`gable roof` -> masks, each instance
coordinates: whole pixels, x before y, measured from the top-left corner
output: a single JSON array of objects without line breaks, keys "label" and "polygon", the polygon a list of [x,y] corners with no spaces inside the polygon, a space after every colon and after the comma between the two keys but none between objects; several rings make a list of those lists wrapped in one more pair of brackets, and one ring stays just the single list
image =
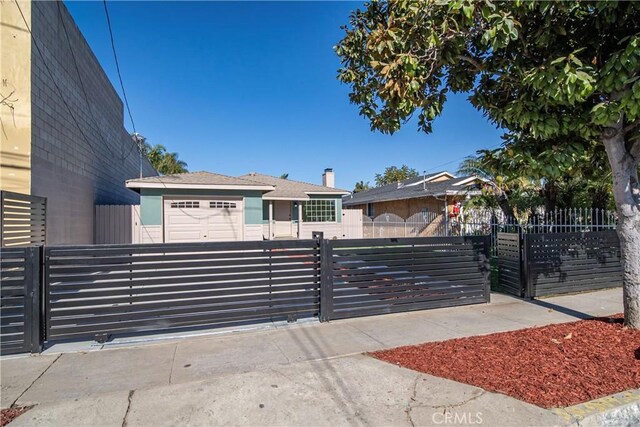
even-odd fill
[{"label": "gable roof", "polygon": [[202,171],[196,172],[166,175],[126,180],[126,187],[134,189],[147,188],[173,188],[218,189],[235,189],[254,190],[269,191],[274,189],[273,186],[256,181],[219,174]]},{"label": "gable roof", "polygon": [[[469,176],[461,177],[457,177],[447,172],[440,172],[432,174],[408,179],[369,190],[356,193],[343,197],[343,206],[349,206],[386,201],[410,199],[431,196],[435,197],[447,195],[464,194],[470,191],[477,181],[476,177]],[[445,180],[435,180],[444,176],[452,177]]]},{"label": "gable roof", "polygon": [[258,182],[267,185],[274,186],[273,190],[269,191],[263,195],[263,200],[308,200],[310,195],[344,195],[349,194],[349,191],[340,189],[302,182],[288,179],[284,179],[268,175],[254,173],[250,173],[245,175],[240,176],[240,178]]}]

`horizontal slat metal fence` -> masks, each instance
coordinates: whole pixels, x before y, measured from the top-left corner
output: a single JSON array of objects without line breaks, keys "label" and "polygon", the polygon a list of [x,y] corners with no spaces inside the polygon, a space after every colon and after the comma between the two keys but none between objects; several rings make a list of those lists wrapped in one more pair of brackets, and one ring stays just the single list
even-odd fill
[{"label": "horizontal slat metal fence", "polygon": [[40,248],[32,247],[24,248],[2,248],[0,254],[0,351],[2,355],[26,352],[38,352],[40,348],[40,317],[39,296]]},{"label": "horizontal slat metal fence", "polygon": [[489,236],[470,236],[464,237],[404,238],[344,240],[324,241],[323,258],[329,265],[323,278],[323,290],[327,290],[322,299],[323,316],[326,320],[479,303],[489,302]]},{"label": "horizontal slat metal fence", "polygon": [[290,316],[313,316],[319,313],[319,245],[316,240],[291,240],[287,241],[141,245],[102,245],[75,247],[45,247],[46,327],[48,340],[67,339],[107,334],[165,330],[190,326],[203,326],[243,320],[265,320]]},{"label": "horizontal slat metal fence", "polygon": [[526,296],[533,297],[587,291],[622,286],[622,269],[620,261],[620,251],[619,240],[616,232],[611,230],[591,232],[528,234],[524,236]]},{"label": "horizontal slat metal fence", "polygon": [[5,191],[0,191],[0,247],[25,247],[35,245],[43,245],[46,240],[46,198]]},{"label": "horizontal slat metal fence", "polygon": [[522,257],[521,238],[520,233],[505,233],[499,232],[496,239],[497,247],[498,272],[499,276],[498,283],[501,290],[507,293],[518,296],[524,296],[524,291],[522,277]]}]

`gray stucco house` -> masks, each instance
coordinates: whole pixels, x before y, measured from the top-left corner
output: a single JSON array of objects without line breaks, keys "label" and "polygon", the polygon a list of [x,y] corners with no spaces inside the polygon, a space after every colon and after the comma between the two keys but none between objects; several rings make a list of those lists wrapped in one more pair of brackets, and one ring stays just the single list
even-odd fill
[{"label": "gray stucco house", "polygon": [[140,194],[140,213],[142,232],[141,243],[159,243],[256,240],[286,238],[311,238],[312,231],[323,231],[328,238],[341,236],[341,220],[342,198],[348,191],[334,188],[334,175],[332,169],[326,169],[323,175],[323,186],[255,173],[235,177],[207,172],[197,172],[126,180],[126,186]]}]

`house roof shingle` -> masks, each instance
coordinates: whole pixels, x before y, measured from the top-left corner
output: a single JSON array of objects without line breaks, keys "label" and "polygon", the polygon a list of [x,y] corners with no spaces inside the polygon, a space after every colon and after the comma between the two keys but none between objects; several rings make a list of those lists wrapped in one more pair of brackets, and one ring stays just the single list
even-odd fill
[{"label": "house roof shingle", "polygon": [[194,172],[132,179],[126,181],[126,186],[130,188],[139,188],[154,184],[158,184],[158,186],[173,186],[177,185],[184,186],[201,186],[214,187],[218,186],[223,187],[227,186],[232,187],[241,186],[254,188],[259,187],[265,190],[270,190],[272,187],[261,182],[254,181],[247,179],[219,174],[203,171]]},{"label": "house roof shingle", "polygon": [[364,191],[356,193],[343,197],[343,205],[348,206],[387,201],[400,200],[430,196],[441,196],[453,192],[457,192],[469,190],[469,187],[475,184],[475,180],[471,176],[460,177],[456,177],[443,181],[429,182],[429,179],[433,179],[442,172],[437,173],[404,180],[398,183],[394,183]]},{"label": "house roof shingle", "polygon": [[250,173],[245,175],[240,176],[240,178],[258,182],[275,187],[275,189],[264,194],[263,199],[282,199],[305,200],[309,199],[309,194],[317,194],[342,195],[350,193],[345,190],[308,183],[288,179],[284,179],[268,175],[254,173]]}]

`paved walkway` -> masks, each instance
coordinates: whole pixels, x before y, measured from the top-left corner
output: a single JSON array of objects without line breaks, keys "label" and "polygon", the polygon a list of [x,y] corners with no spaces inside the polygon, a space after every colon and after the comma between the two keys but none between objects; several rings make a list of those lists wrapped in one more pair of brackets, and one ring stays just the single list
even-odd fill
[{"label": "paved walkway", "polygon": [[622,311],[621,290],[617,289],[528,302],[498,294],[493,295],[491,304],[476,305],[320,323],[280,325],[262,330],[244,331],[179,339],[173,338],[144,344],[116,343],[103,346],[80,345],[80,351],[57,353],[70,347],[57,346],[38,356],[3,358],[0,363],[2,392],[1,406],[38,404],[33,409],[14,421],[15,425],[125,425],[227,424],[398,425],[439,425],[440,414],[452,413],[468,417],[481,415],[483,425],[562,425],[568,420],[557,414],[501,395],[489,393],[477,388],[407,370],[364,356],[363,352],[398,346],[570,321],[591,316],[611,314]]}]

